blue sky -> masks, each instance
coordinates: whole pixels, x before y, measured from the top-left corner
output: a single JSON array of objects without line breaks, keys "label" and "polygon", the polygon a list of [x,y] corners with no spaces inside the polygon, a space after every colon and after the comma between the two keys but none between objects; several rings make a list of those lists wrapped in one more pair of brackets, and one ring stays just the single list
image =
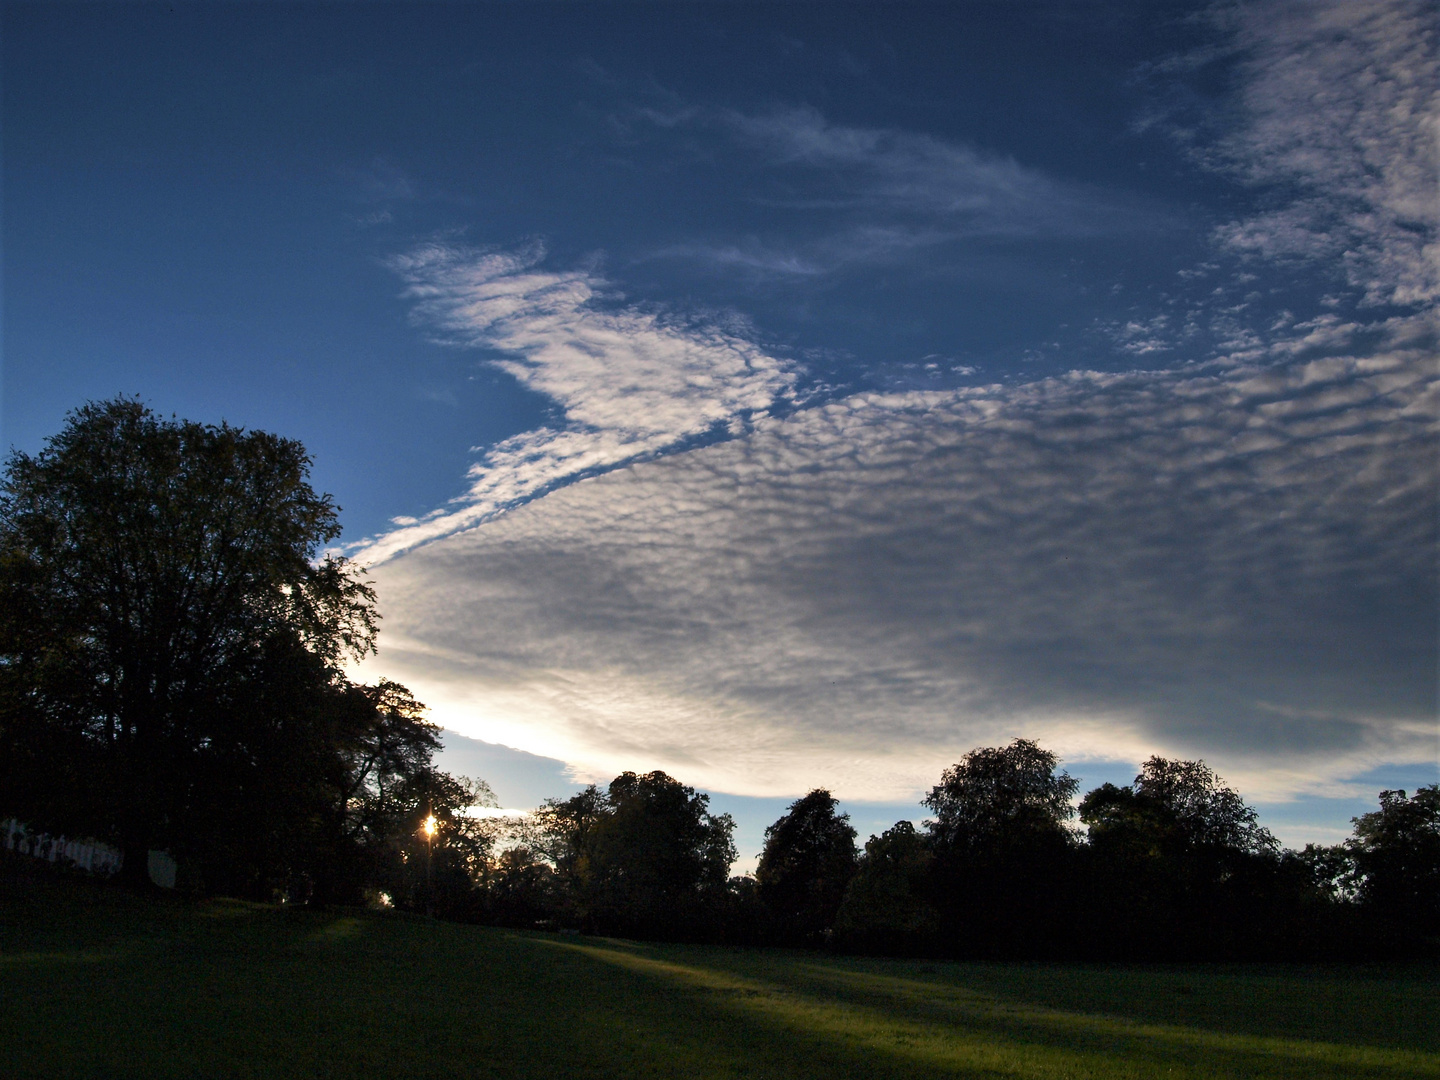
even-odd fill
[{"label": "blue sky", "polygon": [[342,506],[346,552],[371,566],[385,620],[379,658],[364,671],[404,680],[452,732],[449,760],[487,778],[510,806],[630,769],[665,768],[737,816],[747,863],[765,823],[812,785],[835,789],[865,834],[921,812],[916,800],[965,749],[1025,735],[1056,749],[1084,783],[1127,779],[1148,754],[1206,758],[1289,843],[1338,839],[1380,789],[1437,779],[1435,4],[156,4],[3,4],[4,347],[0,442],[33,452],[80,401],[130,392],[164,412],[300,437],[314,456],[314,481]]}]

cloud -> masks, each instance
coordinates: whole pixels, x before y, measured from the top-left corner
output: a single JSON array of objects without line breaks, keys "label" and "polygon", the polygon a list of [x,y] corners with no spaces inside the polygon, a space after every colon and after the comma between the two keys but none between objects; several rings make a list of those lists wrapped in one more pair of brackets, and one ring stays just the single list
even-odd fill
[{"label": "cloud", "polygon": [[811,105],[758,114],[689,107],[638,110],[635,115],[660,129],[697,128],[719,133],[735,150],[755,158],[764,170],[749,196],[753,201],[811,215],[820,231],[809,240],[784,244],[752,238],[743,243],[690,243],[665,247],[652,257],[685,257],[756,277],[800,279],[854,265],[889,261],[919,250],[966,239],[1013,241],[1085,237],[1154,228],[1164,222],[1157,210],[1055,178],[1004,155],[925,134],[893,128],[867,128],[833,123]]},{"label": "cloud", "polygon": [[1434,754],[1437,386],[1432,326],[1397,319],[1366,345],[1375,328],[1330,326],[1323,340],[1197,371],[1070,375],[1022,387],[858,396],[759,422],[741,438],[625,467],[567,488],[376,570],[387,628],[379,666],[415,687],[451,728],[571,762],[587,777],[656,766],[720,791],[777,796],[821,783],[852,799],[907,799],[967,748],[1020,735],[1037,736],[1072,759],[1137,760],[1152,752],[1205,757],[1254,798],[1324,790],[1381,761],[1421,761]]},{"label": "cloud", "polygon": [[812,278],[831,269],[831,260],[821,263],[793,251],[774,247],[753,237],[737,243],[721,244],[690,243],[670,245],[652,252],[648,257],[654,259],[678,258],[708,263],[715,267],[757,279],[797,279]]},{"label": "cloud", "polygon": [[771,167],[809,170],[824,177],[824,191],[786,199],[786,205],[819,209],[881,208],[954,218],[965,223],[968,230],[978,234],[1028,235],[1051,228],[1074,229],[1086,227],[1069,216],[1078,200],[1069,188],[1009,158],[919,133],[832,124],[815,108],[802,107],[759,116],[724,112],[722,124],[740,144],[758,153]]},{"label": "cloud", "polygon": [[448,507],[364,544],[352,553],[362,563],[379,563],[415,546],[481,522],[503,510],[576,479],[712,438],[738,434],[776,407],[795,399],[796,370],[716,323],[683,322],[632,307],[603,307],[603,281],[591,271],[550,272],[539,268],[544,251],[489,252],[439,242],[423,245],[391,262],[406,282],[417,320],[443,343],[492,351],[490,363],[554,402],[561,415],[555,425],[525,432],[491,447],[470,471],[468,490]]},{"label": "cloud", "polygon": [[1283,194],[1280,205],[1224,226],[1218,236],[1229,249],[1270,258],[1289,257],[1334,263],[1371,304],[1426,304],[1440,298],[1440,244],[1437,240],[1437,145],[1440,141],[1440,57],[1436,45],[1438,24],[1433,2],[1268,4],[1240,5],[1234,10],[1236,43],[1243,55],[1238,126],[1203,153],[1206,160],[1251,184]]},{"label": "cloud", "polygon": [[[1273,205],[1217,231],[1217,251],[1340,267],[1367,302],[1419,305],[1424,311],[1369,322],[1268,312],[1257,329],[1222,287],[1211,305],[1225,356],[1165,371],[1076,372],[1034,383],[799,401],[798,372],[733,329],[620,305],[594,271],[546,271],[538,253],[494,253],[434,243],[397,260],[420,322],[445,342],[474,349],[556,404],[559,420],[488,449],[460,500],[369,545],[386,622],[377,670],[404,680],[456,731],[568,761],[582,778],[604,779],[625,768],[662,768],[714,790],[773,797],[823,785],[850,799],[910,800],[966,749],[1024,734],[1075,760],[1136,762],[1151,753],[1206,758],[1253,799],[1346,793],[1345,780],[1382,765],[1434,760],[1440,403],[1434,280],[1433,163],[1423,148],[1434,123],[1433,33],[1407,5],[1236,7],[1241,125],[1207,151],[1211,164],[1270,190]],[[687,112],[672,123],[719,125],[776,173],[808,178],[777,190],[791,208],[828,216],[823,235],[794,257],[756,240],[724,249],[726,259],[755,273],[816,274],[843,265],[835,244],[849,236],[866,259],[959,235],[1013,237],[1105,225],[1104,207],[1013,162],[919,135],[835,126],[811,109],[760,116]],[[1120,352],[1149,357],[1193,335],[1193,318],[1139,312],[1101,327]],[[1207,290],[1228,261],[1217,257],[1191,274]]]}]

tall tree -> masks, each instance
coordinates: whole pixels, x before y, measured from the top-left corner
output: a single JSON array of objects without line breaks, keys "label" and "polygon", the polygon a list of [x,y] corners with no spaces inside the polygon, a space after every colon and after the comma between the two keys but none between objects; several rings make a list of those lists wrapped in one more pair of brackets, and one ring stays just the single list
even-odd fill
[{"label": "tall tree", "polygon": [[1088,827],[1087,859],[1092,910],[1089,931],[1101,951],[1127,950],[1145,956],[1198,956],[1242,952],[1256,945],[1240,943],[1264,925],[1257,912],[1267,904],[1279,903],[1278,843],[1258,822],[1256,813],[1203,762],[1152,757],[1144,762],[1132,785],[1120,787],[1108,783],[1088,793],[1080,804],[1081,819]]},{"label": "tall tree", "polygon": [[978,748],[944,771],[940,782],[922,802],[937,815],[927,826],[935,862],[936,902],[949,948],[958,953],[981,955],[1045,953],[1063,932],[1065,906],[1070,900],[1068,881],[1074,839],[1068,827],[1077,782],[1064,771],[1057,773],[1058,757],[1030,740],[1016,739],[1009,746]]},{"label": "tall tree", "polygon": [[764,846],[755,875],[759,899],[776,919],[781,936],[792,941],[813,942],[831,928],[857,863],[854,827],[850,826],[848,815],[836,814],[836,800],[827,789],[815,789],[789,806],[787,813],[766,829]]},{"label": "tall tree", "polygon": [[261,432],[160,418],[139,402],[123,398],[84,405],[37,456],[14,452],[4,467],[0,504],[0,727],[5,764],[0,800],[48,825],[91,830],[121,844],[129,877],[144,878],[147,848],[195,845],[201,819],[217,817],[216,798],[265,786],[262,766],[285,760],[289,751],[313,745],[312,713],[255,708],[257,697],[318,698],[341,684],[339,663],[372,650],[377,618],[371,589],[345,560],[320,550],[340,532],[334,504],[308,484],[309,459],[300,443]]},{"label": "tall tree", "polygon": [[734,860],[733,821],[728,814],[710,815],[707,797],[660,771],[639,775],[628,771],[615,779],[603,793],[593,786],[568,801],[550,801],[541,809],[536,848],[553,859],[570,901],[568,916],[599,929],[648,937],[705,936],[709,921],[725,903],[728,869]]},{"label": "tall tree", "polygon": [[1379,794],[1380,809],[1354,819],[1354,836],[1346,843],[1356,868],[1360,901],[1370,910],[1422,934],[1440,934],[1440,784],[1422,787],[1408,799],[1404,790],[1385,790]]},{"label": "tall tree", "polygon": [[939,922],[933,901],[933,851],[928,837],[918,832],[910,821],[900,821],[881,835],[869,838],[836,916],[835,931],[842,946],[881,953],[912,953],[934,948]]},{"label": "tall tree", "polygon": [[928,828],[939,850],[980,854],[1019,846],[1048,845],[1069,840],[1067,822],[1075,813],[1070,804],[1079,783],[1065,772],[1055,773],[1058,757],[1027,739],[1015,739],[1009,746],[979,748],[966,754],[962,760],[944,771],[940,782],[921,803],[937,815]]}]

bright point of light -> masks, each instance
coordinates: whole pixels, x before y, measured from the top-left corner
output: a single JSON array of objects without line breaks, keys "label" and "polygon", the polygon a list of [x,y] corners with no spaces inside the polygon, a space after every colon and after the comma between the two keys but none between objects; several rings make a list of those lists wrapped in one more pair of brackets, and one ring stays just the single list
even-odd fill
[{"label": "bright point of light", "polygon": [[438,827],[436,818],[431,814],[426,817],[422,824],[422,831],[429,837],[434,837]]}]

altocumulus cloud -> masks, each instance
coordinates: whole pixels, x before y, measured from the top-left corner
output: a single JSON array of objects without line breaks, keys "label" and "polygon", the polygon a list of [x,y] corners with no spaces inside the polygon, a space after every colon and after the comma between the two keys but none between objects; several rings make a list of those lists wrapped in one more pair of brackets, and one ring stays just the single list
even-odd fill
[{"label": "altocumulus cloud", "polygon": [[[1073,374],[1032,384],[799,402],[798,373],[734,331],[597,303],[595,275],[541,270],[537,253],[509,255],[430,245],[398,261],[422,322],[443,340],[494,351],[496,363],[556,402],[564,422],[502,442],[476,464],[467,494],[423,522],[408,523],[358,554],[373,565],[387,623],[380,668],[412,685],[447,727],[569,761],[583,778],[656,766],[718,791],[785,796],[820,783],[851,799],[909,799],[967,748],[1020,735],[1038,737],[1071,759],[1138,760],[1152,752],[1205,757],[1252,798],[1338,793],[1368,767],[1435,758],[1438,379],[1433,267],[1433,78],[1433,28],[1413,25],[1418,6],[1247,6],[1234,32],[1248,56],[1239,130],[1215,149],[1212,164],[1289,192],[1289,200],[1219,230],[1219,247],[1342,272],[1362,302],[1399,304],[1364,324],[1332,316],[1245,339],[1244,350],[1174,370]],[[749,137],[796,146],[812,131],[811,158],[882,151],[799,112]],[[1319,78],[1327,104],[1319,110],[1305,88]]]},{"label": "altocumulus cloud", "polygon": [[1434,339],[1414,324],[1397,324],[1385,346],[1359,358],[1343,351],[1352,328],[1330,327],[1297,358],[1190,373],[1078,374],[1021,388],[853,398],[764,423],[743,438],[628,467],[576,485],[378,568],[387,621],[386,666],[423,689],[446,722],[489,738],[563,757],[589,776],[659,766],[721,791],[780,795],[823,783],[852,798],[906,798],[970,746],[1019,734],[1037,735],[1070,757],[1133,760],[1153,751],[1204,755],[1256,796],[1333,789],[1333,781],[1382,761],[1424,761],[1434,750],[1435,378],[1422,369]]},{"label": "altocumulus cloud", "polygon": [[1258,255],[1332,260],[1369,303],[1426,304],[1440,298],[1440,245],[1436,239],[1436,146],[1440,136],[1440,65],[1435,44],[1440,25],[1435,4],[1422,0],[1389,3],[1255,4],[1235,8],[1236,44],[1245,56],[1243,89],[1238,106],[1244,122],[1202,155],[1207,161],[1256,185],[1291,191],[1293,196],[1271,210],[1223,227],[1219,238],[1232,249]]},{"label": "altocumulus cloud", "polygon": [[394,259],[391,265],[408,283],[417,318],[443,343],[496,350],[495,366],[555,402],[563,414],[560,424],[520,434],[489,449],[470,471],[468,492],[421,521],[399,520],[400,528],[364,545],[362,559],[379,562],[414,546],[476,524],[558,485],[709,437],[742,433],[754,419],[795,398],[796,373],[749,341],[718,326],[670,323],[656,313],[596,303],[605,283],[590,271],[548,272],[537,268],[544,251],[486,252],[433,242]]}]

